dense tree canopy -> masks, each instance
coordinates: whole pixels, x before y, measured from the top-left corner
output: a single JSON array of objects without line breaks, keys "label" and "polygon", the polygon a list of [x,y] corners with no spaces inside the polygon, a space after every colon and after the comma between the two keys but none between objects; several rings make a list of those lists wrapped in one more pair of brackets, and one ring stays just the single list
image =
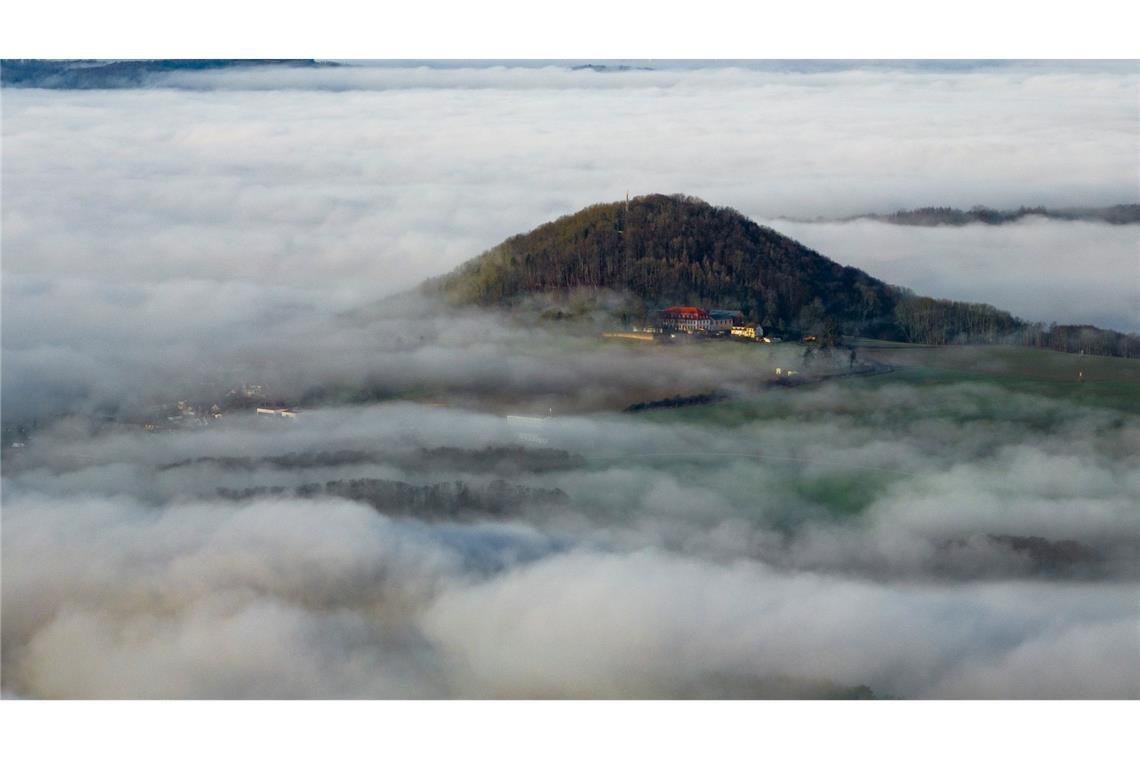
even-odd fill
[{"label": "dense tree canopy", "polygon": [[651,195],[624,202],[595,205],[508,239],[449,274],[426,283],[424,288],[460,305],[509,306],[537,293],[559,294],[592,289],[617,291],[638,297],[643,312],[675,304],[742,310],[749,319],[777,332],[857,335],[935,344],[1009,342],[1122,356],[1140,356],[1140,338],[1090,327],[1052,327],[1030,324],[992,306],[926,298],[881,281],[856,268],[843,266],[783,235],[755,223],[732,209],[716,207],[692,197]]},{"label": "dense tree canopy", "polygon": [[733,210],[714,207],[697,199],[675,196],[651,195],[625,203],[596,205],[509,239],[446,277],[428,284],[458,303],[496,305],[529,293],[605,287],[639,296],[649,309],[682,302],[743,311],[748,318],[777,328],[799,328],[801,311],[817,303],[828,316],[849,327],[890,320],[899,291],[857,269],[840,265],[768,228],[761,227]]}]

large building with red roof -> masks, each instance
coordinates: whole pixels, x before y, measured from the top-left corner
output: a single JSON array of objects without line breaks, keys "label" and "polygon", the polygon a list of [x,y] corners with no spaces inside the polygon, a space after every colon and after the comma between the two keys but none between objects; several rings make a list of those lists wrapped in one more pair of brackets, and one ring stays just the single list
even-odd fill
[{"label": "large building with red roof", "polygon": [[704,334],[720,336],[736,335],[756,339],[764,333],[758,326],[745,326],[744,315],[740,310],[707,309],[691,306],[673,306],[657,312],[657,330],[664,332],[694,334]]},{"label": "large building with red roof", "polygon": [[662,329],[688,333],[708,331],[712,325],[712,320],[710,314],[702,308],[687,306],[674,306],[663,310],[659,314],[659,321]]}]

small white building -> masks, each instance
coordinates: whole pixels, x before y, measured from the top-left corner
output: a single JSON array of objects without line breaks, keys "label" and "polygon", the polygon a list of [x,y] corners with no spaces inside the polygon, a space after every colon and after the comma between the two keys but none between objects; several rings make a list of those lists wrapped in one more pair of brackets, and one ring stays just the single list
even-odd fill
[{"label": "small white building", "polygon": [[256,407],[256,414],[259,416],[266,416],[288,418],[292,419],[297,417],[297,412],[289,408],[273,407]]}]

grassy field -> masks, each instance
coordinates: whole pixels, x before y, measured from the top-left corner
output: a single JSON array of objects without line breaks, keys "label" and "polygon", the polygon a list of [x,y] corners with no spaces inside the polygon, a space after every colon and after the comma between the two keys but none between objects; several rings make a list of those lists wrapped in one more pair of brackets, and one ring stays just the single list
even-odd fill
[{"label": "grassy field", "polygon": [[1012,346],[929,346],[879,341],[860,341],[859,352],[866,358],[893,366],[894,371],[885,375],[844,381],[859,384],[878,384],[898,382],[926,385],[971,382],[994,384],[1009,390],[1063,399],[1078,404],[1112,408],[1140,415],[1140,360],[1071,354],[1047,350]]},{"label": "grassy field", "polygon": [[[893,384],[932,388],[962,384],[979,384],[1016,393],[1041,396],[1079,406],[1113,410],[1132,415],[1140,414],[1140,360],[1068,354],[1040,349],[1005,346],[928,346],[878,341],[861,341],[858,349],[860,357],[889,367],[890,371],[874,374],[831,378],[823,382],[857,390],[872,390]],[[766,389],[748,397],[697,407],[656,410],[642,414],[649,419],[684,421],[729,426],[750,420],[783,418],[798,396],[820,386],[817,382],[795,387]],[[795,413],[803,418],[814,416],[812,410],[800,408]],[[801,345],[784,344],[785,356],[793,349],[803,352]],[[991,410],[994,420],[1002,418],[1006,411],[996,408]]]},{"label": "grassy field", "polygon": [[[895,384],[930,387],[976,382],[1004,390],[1062,400],[1073,404],[1140,414],[1140,360],[1080,355],[1013,346],[937,346],[864,340],[856,341],[859,366],[877,365],[883,372],[846,376],[848,349],[839,349],[829,358],[823,354],[809,365],[804,362],[805,345],[798,343],[761,344],[712,340],[663,344],[602,338],[597,332],[545,330],[522,335],[506,348],[529,362],[571,367],[576,356],[596,367],[592,386],[586,389],[538,389],[525,393],[424,384],[385,394],[385,398],[476,408],[503,414],[564,414],[622,410],[630,405],[732,389],[748,395],[745,411],[736,400],[704,405],[697,409],[673,409],[642,413],[665,419],[711,420],[728,426],[741,419],[779,415],[778,407],[822,383],[869,389]],[[777,378],[776,367],[797,369],[802,386],[771,388],[764,387]]]},{"label": "grassy field", "polygon": [[[722,436],[708,457],[658,455],[644,459],[692,487],[715,493],[747,512],[750,504],[768,510],[768,518],[784,528],[801,521],[859,515],[896,485],[937,463],[957,464],[982,461],[1010,447],[1083,435],[1094,448],[1100,440],[1118,457],[1122,428],[1136,425],[1140,409],[1140,361],[1065,354],[1045,350],[1003,346],[931,347],[878,343],[860,346],[861,357],[891,366],[891,372],[840,377],[798,385],[758,389],[717,403],[651,410],[635,415],[639,422],[668,425],[682,423]],[[701,347],[715,354],[715,345]],[[804,347],[785,345],[785,351]]]},{"label": "grassy field", "polygon": [[1039,380],[1078,382],[1081,372],[1086,382],[1125,381],[1140,382],[1140,361],[1115,357],[1080,355],[1042,349],[1013,346],[940,346],[861,340],[856,342],[860,353],[870,358],[900,366],[919,366],[933,369]]}]

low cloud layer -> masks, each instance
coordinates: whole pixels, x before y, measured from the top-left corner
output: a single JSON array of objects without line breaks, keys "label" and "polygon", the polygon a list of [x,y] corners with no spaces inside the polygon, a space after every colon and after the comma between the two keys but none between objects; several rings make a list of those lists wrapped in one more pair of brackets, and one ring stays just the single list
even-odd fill
[{"label": "low cloud layer", "polygon": [[[913,383],[887,375],[769,388],[776,367],[819,375],[849,364],[847,355],[804,360],[802,346],[600,345],[592,321],[546,329],[537,316],[455,312],[418,299],[379,301],[545,220],[630,192],[689,192],[763,220],[785,215],[830,217],[922,205],[1091,205],[1136,201],[1138,104],[1134,69],[1054,64],[948,68],[865,66],[844,71],[721,67],[604,74],[534,66],[247,71],[173,77],[161,87],[103,92],[4,90],[2,406],[7,447],[3,451],[3,695],[23,697],[1025,697],[1140,697],[1136,625],[1140,584],[1136,415],[1091,393],[1054,398],[1018,383]],[[770,223],[835,259],[929,294],[990,302],[1033,320],[1086,321],[1133,330],[1135,228],[1029,220],[1000,228],[911,229],[875,224]],[[260,385],[266,398],[307,402],[294,422],[233,410],[205,425],[166,421],[174,400],[211,401],[245,385]],[[716,389],[733,395],[723,403],[636,414],[614,412],[629,403]],[[512,509],[485,508],[506,493]]]},{"label": "low cloud layer", "polygon": [[505,238],[588,204],[619,199],[626,193],[683,192],[737,208],[753,218],[852,214],[928,205],[1097,205],[1137,201],[1137,87],[1135,70],[1015,66],[996,70],[858,70],[799,73],[730,68],[601,74],[559,68],[366,68],[185,74],[202,90],[54,91],[6,90],[4,108],[4,271],[156,282],[174,279],[243,280],[280,286],[315,287],[360,296],[392,293],[452,267]]},{"label": "low cloud layer", "polygon": [[[355,506],[338,503],[255,503],[238,510],[187,504],[158,518],[137,508],[89,502],[77,505],[22,505],[5,517],[6,540],[19,547],[6,581],[19,595],[5,604],[6,688],[38,697],[613,697],[819,696],[871,682],[882,693],[913,697],[1132,697],[1136,695],[1135,584],[1104,588],[1007,582],[978,587],[886,586],[848,578],[774,572],[757,563],[712,564],[648,549],[624,555],[587,551],[553,552],[541,537],[520,529],[465,528],[448,532],[395,524]],[[29,552],[58,551],[54,579],[33,565]],[[477,567],[505,556],[515,561],[510,570],[484,578]]]},{"label": "low cloud layer", "polygon": [[[7,461],[4,485],[4,689],[20,696],[291,697],[786,697],[851,695],[864,686],[880,697],[1137,697],[1140,669],[1136,646],[1140,481],[1127,455],[1140,441],[1134,418],[982,385],[849,387],[834,384],[768,393],[686,416],[567,415],[542,424],[543,446],[573,454],[559,466],[514,469],[511,482],[565,493],[559,505],[534,503],[504,520],[473,513],[455,523],[388,517],[363,504],[320,496],[300,499],[288,490],[306,483],[373,478],[418,483],[461,481],[475,487],[501,476],[499,469],[441,457],[441,447],[511,458],[526,434],[504,417],[401,403],[310,412],[295,423],[235,419],[226,426],[169,434],[87,432],[72,425],[44,430]],[[277,456],[321,451],[370,453],[336,463],[285,466]],[[282,494],[237,501],[219,498],[219,490],[252,485],[283,487]]]},{"label": "low cloud layer", "polygon": [[888,280],[924,295],[993,304],[1029,321],[1088,324],[1129,332],[1140,332],[1140,228],[1134,225],[1057,221],[1030,217],[1018,222],[997,226],[978,224],[961,227],[912,227],[868,221],[812,223],[777,220],[766,224],[838,260],[873,273],[889,273]]},{"label": "low cloud layer", "polygon": [[538,317],[538,309],[518,316],[453,310],[431,300],[410,297],[360,310],[339,309],[307,290],[263,287],[238,282],[219,285],[200,281],[113,285],[85,280],[51,280],[15,275],[4,278],[5,298],[19,304],[4,321],[4,412],[9,423],[25,423],[77,412],[128,415],[183,400],[214,402],[247,382],[263,386],[270,399],[293,404],[325,402],[338,394],[385,398],[412,396],[455,401],[467,394],[522,405],[522,410],[564,412],[658,398],[679,393],[757,384],[771,376],[776,366],[801,367],[801,352],[790,347],[760,355],[744,351],[716,364],[693,358],[701,354],[699,345],[668,352],[639,350],[638,345],[598,343],[598,327],[589,319],[554,333]]},{"label": "low cloud layer", "polygon": [[[596,73],[559,67],[357,67],[309,70],[252,70],[177,75],[162,87],[113,91],[5,90],[3,125],[3,385],[8,419],[151,396],[205,381],[203,367],[293,367],[292,387],[337,376],[359,382],[376,365],[392,366],[368,327],[348,324],[338,316],[447,270],[510,235],[591,203],[643,192],[689,192],[763,220],[783,214],[830,216],[929,204],[1080,205],[1137,201],[1136,73],[1127,67],[1014,64],[992,67],[865,66],[860,68],[683,67],[649,72]],[[771,223],[843,263],[932,295],[990,302],[1026,318],[1137,329],[1135,228],[1031,220],[1002,228],[912,229],[863,222],[846,225]]]}]

